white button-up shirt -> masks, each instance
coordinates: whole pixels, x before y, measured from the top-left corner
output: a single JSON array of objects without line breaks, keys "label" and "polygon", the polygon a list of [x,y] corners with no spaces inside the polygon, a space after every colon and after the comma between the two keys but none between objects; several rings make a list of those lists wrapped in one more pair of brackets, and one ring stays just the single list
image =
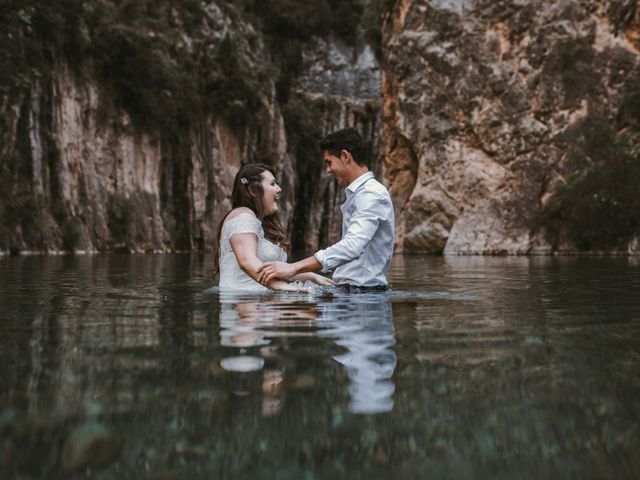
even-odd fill
[{"label": "white button-up shirt", "polygon": [[395,225],[393,205],[386,187],[373,178],[373,172],[367,172],[356,179],[346,189],[346,199],[341,209],[343,215],[342,228],[342,240],[324,250],[319,250],[314,255],[325,271],[335,270],[333,280],[338,284],[348,284],[358,286],[379,286],[388,284],[386,274],[393,252]]}]

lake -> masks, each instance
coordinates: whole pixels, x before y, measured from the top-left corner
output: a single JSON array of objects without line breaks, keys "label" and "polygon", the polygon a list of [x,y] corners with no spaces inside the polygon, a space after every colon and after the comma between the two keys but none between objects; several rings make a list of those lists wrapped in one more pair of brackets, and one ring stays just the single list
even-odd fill
[{"label": "lake", "polygon": [[0,477],[4,478],[428,478],[640,478],[640,257],[467,257],[395,256],[388,275],[393,288],[384,293],[342,295],[325,288],[311,293],[252,296],[219,294],[210,278],[211,255],[0,256]]}]

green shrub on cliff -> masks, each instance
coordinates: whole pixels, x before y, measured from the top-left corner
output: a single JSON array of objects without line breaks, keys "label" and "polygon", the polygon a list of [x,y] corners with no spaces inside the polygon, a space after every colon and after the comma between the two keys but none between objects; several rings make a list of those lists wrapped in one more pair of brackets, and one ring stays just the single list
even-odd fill
[{"label": "green shrub on cliff", "polygon": [[10,181],[10,177],[2,176],[0,183],[0,249],[10,250],[16,247],[13,243],[16,239],[16,230],[20,228],[23,236],[37,233],[42,227],[44,206],[44,201],[42,196],[30,190],[28,186],[24,184],[20,184]]},{"label": "green shrub on cliff", "polygon": [[357,38],[359,25],[364,9],[363,0],[318,0],[314,2],[307,2],[296,0],[256,0],[251,4],[246,5],[245,9],[260,18],[266,32],[272,35],[289,38],[293,37],[299,40],[307,40],[314,36],[324,36],[333,33],[342,38],[349,43],[354,43]]},{"label": "green shrub on cliff", "polygon": [[4,33],[0,36],[0,66],[7,75],[0,77],[0,94],[14,97],[35,87],[41,79],[46,79],[61,61],[71,65],[79,76],[89,73],[96,76],[115,105],[127,112],[137,127],[147,131],[173,132],[186,126],[196,113],[211,108],[230,117],[236,116],[238,104],[246,105],[247,112],[255,107],[255,99],[263,87],[259,81],[260,71],[242,66],[242,57],[223,41],[220,50],[206,35],[204,4],[195,0],[183,0],[179,6],[169,0],[96,0],[88,2],[77,0],[59,0],[48,3],[35,0],[23,0],[18,8],[12,8],[13,2],[3,0],[0,10],[0,25]]},{"label": "green shrub on cliff", "polygon": [[[168,0],[56,0],[49,2],[26,0],[19,2],[0,0],[0,66],[7,74],[0,77],[0,95],[14,95],[22,90],[28,90],[50,74],[61,60],[74,66],[77,74],[82,75],[91,67],[116,105],[129,113],[135,125],[144,130],[161,130],[169,133],[186,125],[196,112],[209,110],[240,121],[249,121],[259,105],[259,96],[269,94],[267,78],[280,75],[281,91],[287,96],[292,77],[300,71],[300,42],[318,36],[335,35],[352,44],[363,33],[375,36],[368,26],[360,25],[365,9],[363,0],[323,0],[313,3],[291,0],[218,1],[218,5],[234,21],[244,18],[266,34],[271,57],[261,59],[264,69],[250,64],[230,34],[222,43],[207,36],[207,4],[194,0],[183,0],[178,4]],[[373,1],[370,10],[377,12],[377,1]]]},{"label": "green shrub on cliff", "polygon": [[122,243],[126,241],[128,233],[132,225],[134,218],[134,205],[131,199],[122,195],[111,194],[108,198],[107,207],[108,227],[114,241],[118,243]]},{"label": "green shrub on cliff", "polygon": [[556,44],[545,60],[543,71],[545,75],[560,78],[564,93],[565,106],[568,107],[576,104],[583,98],[597,94],[599,76],[594,71],[594,63],[595,53],[589,39],[584,37],[570,37]]},{"label": "green shrub on cliff", "polygon": [[557,236],[564,231],[568,237],[581,250],[598,250],[623,249],[634,236],[640,233],[640,196],[637,189],[640,184],[640,131],[629,129],[617,134],[609,124],[600,123],[589,127],[571,152],[569,164],[569,173],[566,177],[566,183],[558,190],[545,210],[545,225],[551,234]]}]

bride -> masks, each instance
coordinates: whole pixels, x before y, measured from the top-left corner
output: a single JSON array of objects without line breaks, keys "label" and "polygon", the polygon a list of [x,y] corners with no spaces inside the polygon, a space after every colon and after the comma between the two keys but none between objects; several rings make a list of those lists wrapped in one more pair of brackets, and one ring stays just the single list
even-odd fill
[{"label": "bride", "polygon": [[[279,195],[281,191],[271,168],[260,164],[249,164],[242,167],[235,177],[232,194],[232,210],[224,216],[218,228],[218,239],[217,250],[214,262],[214,274],[220,273],[220,290],[246,290],[260,292],[269,290],[300,291],[299,287],[281,280],[275,279],[268,282],[266,288],[257,281],[258,276],[257,272],[263,263],[271,261],[286,261],[287,257],[285,250],[289,245],[286,234],[277,216]],[[305,273],[294,276],[291,280],[305,281],[310,280],[321,285],[333,285],[334,281],[314,273]]]}]

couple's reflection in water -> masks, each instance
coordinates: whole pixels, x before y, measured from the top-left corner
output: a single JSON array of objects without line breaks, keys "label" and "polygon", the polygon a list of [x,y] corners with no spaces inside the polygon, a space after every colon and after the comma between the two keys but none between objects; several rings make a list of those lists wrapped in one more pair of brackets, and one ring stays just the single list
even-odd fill
[{"label": "couple's reflection in water", "polygon": [[393,409],[394,386],[392,377],[396,364],[396,356],[394,350],[395,338],[391,304],[385,293],[344,294],[325,289],[308,295],[277,295],[260,297],[227,293],[220,293],[220,334],[222,346],[227,347],[221,366],[227,371],[242,373],[263,370],[263,415],[278,413],[283,406],[281,395],[282,385],[286,383],[287,372],[283,369],[270,367],[272,359],[278,355],[278,346],[286,338],[314,337],[319,341],[325,341],[332,344],[330,358],[347,373],[348,381],[348,410],[353,413],[367,414],[388,412]]}]

